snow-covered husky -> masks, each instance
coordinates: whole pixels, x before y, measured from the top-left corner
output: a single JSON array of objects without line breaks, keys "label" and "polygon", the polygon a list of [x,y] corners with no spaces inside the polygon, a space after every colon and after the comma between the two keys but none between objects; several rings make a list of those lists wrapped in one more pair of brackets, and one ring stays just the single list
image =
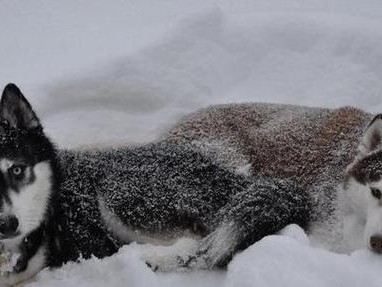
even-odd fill
[{"label": "snow-covered husky", "polygon": [[307,227],[310,209],[308,197],[304,190],[286,181],[259,176],[249,176],[223,165],[213,152],[209,157],[204,149],[194,145],[159,142],[140,147],[82,151],[57,151],[45,134],[37,116],[18,88],[10,83],[4,90],[0,105],[0,269],[0,286],[8,286],[31,277],[44,267],[58,266],[68,261],[74,261],[81,257],[88,258],[92,255],[103,257],[115,253],[122,245],[135,241],[140,242],[167,243],[186,234],[195,236],[198,240],[197,246],[182,257],[174,256],[174,261],[168,260],[164,266],[156,266],[155,255],[148,264],[153,268],[167,269],[186,268],[211,268],[224,265],[229,261],[235,251],[245,248],[266,235],[276,232],[291,222]]},{"label": "snow-covered husky", "polygon": [[188,142],[220,153],[223,164],[233,167],[249,162],[253,174],[290,179],[298,183],[308,192],[312,208],[308,232],[320,243],[336,251],[348,252],[361,247],[367,247],[376,252],[382,253],[382,115],[374,116],[354,108],[348,107],[331,110],[327,109],[285,105],[265,104],[232,104],[228,105],[212,106],[185,117],[164,136],[168,141],[177,143]]}]

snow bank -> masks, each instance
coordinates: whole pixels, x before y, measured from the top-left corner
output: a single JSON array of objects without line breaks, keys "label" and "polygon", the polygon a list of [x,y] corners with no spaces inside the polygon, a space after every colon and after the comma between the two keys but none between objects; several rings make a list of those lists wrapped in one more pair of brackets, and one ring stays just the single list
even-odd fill
[{"label": "snow bank", "polygon": [[365,250],[359,251],[351,255],[342,255],[334,254],[324,250],[310,247],[297,241],[294,238],[274,235],[265,238],[241,254],[237,255],[234,260],[228,267],[226,286],[239,286],[243,287],[252,286],[292,286],[296,287],[315,286],[381,286],[381,281],[378,270],[382,267],[382,261],[380,257]]},{"label": "snow bank", "polygon": [[[354,105],[372,112],[382,112],[382,31],[381,27],[382,7],[380,0],[361,1],[353,0],[244,0],[236,1],[224,0],[104,1],[100,0],[84,1],[68,0],[64,2],[40,0],[30,1],[15,0],[2,2],[0,12],[0,86],[10,81],[18,83],[36,108],[52,138],[61,146],[71,147],[97,143],[146,142],[156,138],[161,131],[182,115],[199,107],[214,103],[245,101],[260,101],[334,107],[342,105]],[[150,271],[139,258],[144,252],[141,246],[133,245],[124,248],[116,255],[102,260],[92,259],[77,264],[71,263],[55,271],[44,270],[29,286],[263,286],[382,286],[380,274],[382,258],[365,250],[358,251],[350,255],[339,255],[310,247],[308,238],[297,228],[293,227],[283,235],[267,237],[235,257],[227,272],[199,272],[187,274],[157,274]]]},{"label": "snow bank", "polygon": [[93,286],[156,286],[155,279],[155,275],[150,269],[146,267],[144,262],[140,260],[133,245],[122,249],[119,253],[114,256],[100,260],[96,258],[82,262],[78,264],[74,263],[70,263],[60,269],[53,272],[45,271],[41,272],[38,276],[36,281],[28,285],[30,286],[55,286],[59,287],[68,286],[80,286],[82,287]]},{"label": "snow bank", "polygon": [[[235,16],[226,14],[219,8],[184,20],[161,40],[118,60],[112,65],[73,80],[52,86],[51,90],[40,99],[40,111],[47,119],[49,131],[64,145],[76,145],[78,141],[88,143],[96,141],[131,141],[146,142],[157,138],[158,134],[182,115],[203,106],[216,103],[252,101],[291,103],[303,105],[336,107],[346,105],[358,106],[373,112],[382,111],[382,103],[377,99],[382,87],[380,79],[382,72],[382,34],[379,21],[347,16],[329,15],[294,13],[263,13]],[[70,138],[64,137],[69,128],[74,135]],[[98,130],[111,130],[103,136]],[[369,100],[359,100],[362,96]]]},{"label": "snow bank", "polygon": [[336,254],[320,249],[310,247],[308,238],[300,228],[292,225],[287,227],[282,233],[284,235],[275,235],[266,237],[243,252],[235,256],[233,260],[229,265],[227,272],[221,271],[201,271],[190,273],[153,273],[140,258],[148,253],[159,255],[171,254],[186,248],[188,244],[192,244],[191,240],[187,239],[180,240],[175,246],[169,247],[142,246],[135,244],[123,247],[117,255],[101,260],[95,258],[79,263],[70,263],[60,269],[53,271],[44,270],[35,278],[35,282],[27,285],[31,287],[55,286],[60,287],[68,286],[95,287],[109,286],[118,287],[127,286],[131,287],[200,286],[246,287],[255,286],[293,286],[297,287],[314,286],[371,286],[380,286],[381,282],[380,273],[382,262],[381,257],[366,250],[357,251],[350,256]]},{"label": "snow bank", "polygon": [[382,7],[378,1],[373,0],[362,3],[354,0],[320,1],[282,0],[258,1],[172,1],[92,1],[92,5],[72,0],[62,3],[39,0],[32,2],[16,0],[5,4],[0,11],[1,30],[0,63],[0,85],[12,81],[19,83],[27,92],[45,123],[47,130],[60,145],[75,146],[97,142],[146,142],[155,138],[168,126],[182,115],[208,104],[238,101],[260,101],[331,107],[354,105],[375,113],[382,110],[379,94],[382,89],[380,78],[382,71],[382,33],[380,26]]},{"label": "snow bank", "polygon": [[46,270],[42,272],[35,278],[35,282],[28,284],[28,287],[60,286],[102,287],[107,286],[120,287],[124,286],[135,287],[185,286],[202,286],[206,283],[211,286],[220,286],[224,281],[224,277],[221,272],[213,272],[201,271],[192,273],[166,274],[155,273],[149,268],[146,265],[141,257],[147,256],[148,253],[164,256],[172,254],[185,248],[194,241],[188,239],[182,239],[173,246],[169,247],[142,246],[134,243],[128,246],[123,247],[118,253],[111,257],[100,260],[96,258],[85,260],[80,263],[70,263],[61,268],[54,271],[50,271]]}]

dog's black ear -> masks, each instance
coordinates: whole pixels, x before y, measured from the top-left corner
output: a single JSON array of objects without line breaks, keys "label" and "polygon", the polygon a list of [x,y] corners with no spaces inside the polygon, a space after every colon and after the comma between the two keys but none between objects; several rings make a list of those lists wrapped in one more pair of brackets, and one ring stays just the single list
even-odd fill
[{"label": "dog's black ear", "polygon": [[14,84],[8,84],[5,88],[3,92],[0,104],[0,116],[3,121],[7,121],[11,127],[26,130],[37,129],[41,129],[40,121],[39,120],[28,101],[27,101],[18,87]]},{"label": "dog's black ear", "polygon": [[371,152],[377,149],[382,148],[382,114],[377,114],[374,118],[369,124],[365,131],[358,148],[359,152],[363,153],[364,154]]}]

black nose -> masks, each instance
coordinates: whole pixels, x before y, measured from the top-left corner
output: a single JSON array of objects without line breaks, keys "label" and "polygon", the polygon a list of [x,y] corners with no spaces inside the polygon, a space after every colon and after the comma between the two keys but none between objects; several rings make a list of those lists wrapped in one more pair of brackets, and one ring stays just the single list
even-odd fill
[{"label": "black nose", "polygon": [[382,253],[382,236],[376,235],[370,237],[370,245],[373,251],[380,253]]},{"label": "black nose", "polygon": [[0,219],[0,233],[5,237],[9,237],[16,234],[17,229],[19,225],[18,219],[14,216],[9,216],[2,219]]}]

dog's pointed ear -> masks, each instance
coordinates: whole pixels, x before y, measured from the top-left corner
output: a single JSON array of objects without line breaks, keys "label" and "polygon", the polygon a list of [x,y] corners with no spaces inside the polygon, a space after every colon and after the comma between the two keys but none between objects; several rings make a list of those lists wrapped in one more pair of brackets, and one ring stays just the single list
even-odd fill
[{"label": "dog's pointed ear", "polygon": [[3,121],[6,120],[11,127],[26,130],[41,129],[40,121],[39,120],[28,101],[27,101],[18,87],[14,84],[8,84],[4,89],[1,100],[0,105],[0,116]]},{"label": "dog's pointed ear", "polygon": [[369,124],[365,131],[360,143],[358,147],[359,152],[363,154],[366,154],[380,148],[382,148],[382,114],[378,114]]}]

